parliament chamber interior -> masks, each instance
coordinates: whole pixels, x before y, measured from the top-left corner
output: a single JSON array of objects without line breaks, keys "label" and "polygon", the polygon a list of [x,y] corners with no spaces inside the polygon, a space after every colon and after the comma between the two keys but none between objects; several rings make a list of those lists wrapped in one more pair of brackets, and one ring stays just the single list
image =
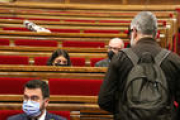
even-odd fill
[{"label": "parliament chamber interior", "polygon": [[[46,109],[52,113],[66,117],[69,120],[100,120],[104,119],[109,120],[113,120],[113,115],[100,109],[97,103],[97,98],[99,90],[107,69],[103,67],[95,67],[95,63],[107,57],[107,49],[108,43],[111,38],[117,37],[123,39],[126,48],[129,43],[129,27],[132,19],[138,12],[146,10],[152,11],[156,16],[158,20],[158,29],[156,38],[160,46],[178,54],[180,54],[180,41],[179,39],[180,35],[179,31],[180,23],[180,1],[176,0],[158,1],[154,0],[85,0],[33,0],[0,0],[0,120],[6,120],[7,117],[15,114],[22,113],[23,89],[23,85],[28,81],[35,79],[41,79],[48,82],[50,89],[50,103]],[[47,66],[46,64],[51,54],[58,48],[65,50],[69,53],[72,64],[72,67],[65,67]],[[51,31],[50,33],[44,32],[37,32],[29,30],[24,24],[25,19]]]}]

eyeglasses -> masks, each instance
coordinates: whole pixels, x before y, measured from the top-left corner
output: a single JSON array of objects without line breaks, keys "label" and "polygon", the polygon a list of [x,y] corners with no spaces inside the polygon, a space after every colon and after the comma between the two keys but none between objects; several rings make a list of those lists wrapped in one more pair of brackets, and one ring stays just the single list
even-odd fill
[{"label": "eyeglasses", "polygon": [[129,39],[131,37],[131,33],[135,30],[137,33],[137,29],[133,29],[129,27],[128,28],[128,34],[127,32]]},{"label": "eyeglasses", "polygon": [[128,36],[130,36],[133,31],[133,28],[132,30],[129,26],[128,29]]},{"label": "eyeglasses", "polygon": [[113,50],[118,51],[122,49],[120,48],[119,48],[108,46],[109,51],[110,50]]}]

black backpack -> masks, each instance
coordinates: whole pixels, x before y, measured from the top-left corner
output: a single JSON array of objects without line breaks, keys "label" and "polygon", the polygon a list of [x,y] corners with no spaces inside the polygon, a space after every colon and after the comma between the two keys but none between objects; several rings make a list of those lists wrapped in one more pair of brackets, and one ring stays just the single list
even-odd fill
[{"label": "black backpack", "polygon": [[[165,111],[169,113],[170,107],[167,107],[168,105],[170,106],[169,101],[170,96],[168,84],[164,73],[160,66],[163,60],[169,55],[170,51],[163,49],[157,55],[154,59],[151,54],[152,53],[146,52],[141,54],[143,55],[139,58],[138,57],[132,50],[127,48],[122,50],[128,57],[132,62],[134,66],[133,67],[128,74],[127,79],[124,86],[123,96],[122,97],[124,102],[122,106],[126,106],[126,112],[128,120],[157,120],[158,116],[159,116],[167,113],[162,113]],[[162,118],[162,120],[168,120],[170,119],[166,119]]]}]

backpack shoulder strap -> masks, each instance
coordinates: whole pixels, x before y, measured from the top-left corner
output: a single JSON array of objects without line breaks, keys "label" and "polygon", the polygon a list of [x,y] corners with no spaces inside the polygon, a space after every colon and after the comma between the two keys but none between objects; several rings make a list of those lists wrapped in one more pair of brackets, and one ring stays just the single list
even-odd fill
[{"label": "backpack shoulder strap", "polygon": [[163,48],[160,52],[160,53],[157,54],[155,58],[155,62],[160,66],[163,61],[170,53],[170,51]]},{"label": "backpack shoulder strap", "polygon": [[136,65],[138,61],[139,58],[138,57],[132,50],[131,48],[125,48],[120,50],[125,53],[130,60],[132,61],[133,65]]}]

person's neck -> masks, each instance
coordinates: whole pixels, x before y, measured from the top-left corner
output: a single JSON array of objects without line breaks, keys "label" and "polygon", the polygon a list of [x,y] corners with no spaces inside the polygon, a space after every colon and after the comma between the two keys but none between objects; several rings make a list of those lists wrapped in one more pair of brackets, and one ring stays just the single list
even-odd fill
[{"label": "person's neck", "polygon": [[151,35],[146,35],[140,34],[137,36],[136,43],[140,40],[144,38],[153,38],[153,36]]}]

